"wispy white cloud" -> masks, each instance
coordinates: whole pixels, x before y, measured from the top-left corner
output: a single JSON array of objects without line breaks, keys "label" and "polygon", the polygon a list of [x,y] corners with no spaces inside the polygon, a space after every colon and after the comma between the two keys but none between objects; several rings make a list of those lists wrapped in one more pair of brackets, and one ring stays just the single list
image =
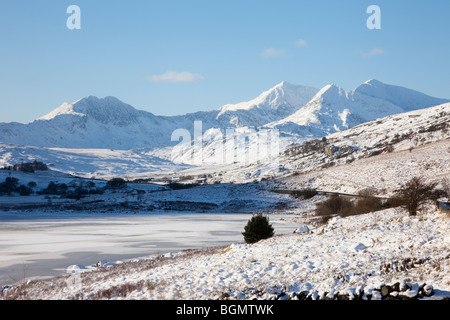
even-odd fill
[{"label": "wispy white cloud", "polygon": [[306,41],[302,39],[299,39],[295,41],[296,46],[299,47],[303,47],[307,45]]},{"label": "wispy white cloud", "polygon": [[201,75],[188,72],[182,72],[168,71],[168,72],[158,75],[152,75],[147,77],[148,80],[152,82],[178,83],[190,83],[200,81],[204,79],[205,78]]},{"label": "wispy white cloud", "polygon": [[384,49],[380,48],[373,48],[373,49],[367,52],[358,51],[357,54],[361,55],[365,57],[371,57],[377,55],[382,55],[386,54],[386,51]]},{"label": "wispy white cloud", "polygon": [[262,57],[267,58],[271,58],[279,56],[284,55],[286,51],[283,49],[279,49],[279,50],[272,48],[267,48],[261,53]]}]

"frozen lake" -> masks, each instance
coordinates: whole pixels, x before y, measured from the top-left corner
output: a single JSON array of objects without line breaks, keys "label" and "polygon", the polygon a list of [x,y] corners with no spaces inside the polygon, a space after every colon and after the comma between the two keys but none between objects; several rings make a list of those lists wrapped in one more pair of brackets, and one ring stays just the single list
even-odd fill
[{"label": "frozen lake", "polygon": [[[72,264],[93,265],[99,260],[116,261],[180,251],[184,249],[206,247],[229,244],[235,242],[243,242],[242,232],[251,214],[213,214],[169,213],[113,214],[47,213],[1,212],[0,217],[0,286],[38,277],[56,276],[64,273],[67,267]],[[286,216],[271,215],[270,220],[276,234],[291,233],[297,227],[289,222]]]}]

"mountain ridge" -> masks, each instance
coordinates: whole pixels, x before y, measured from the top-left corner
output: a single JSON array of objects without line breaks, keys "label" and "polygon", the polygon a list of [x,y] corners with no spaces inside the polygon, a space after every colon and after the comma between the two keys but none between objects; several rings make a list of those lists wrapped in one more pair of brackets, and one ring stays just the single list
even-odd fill
[{"label": "mountain ridge", "polygon": [[374,97],[381,98],[402,107],[406,111],[411,111],[418,108],[423,108],[443,104],[449,102],[450,100],[446,99],[432,97],[421,92],[403,87],[383,83],[375,79],[370,79],[358,87],[353,91]]}]

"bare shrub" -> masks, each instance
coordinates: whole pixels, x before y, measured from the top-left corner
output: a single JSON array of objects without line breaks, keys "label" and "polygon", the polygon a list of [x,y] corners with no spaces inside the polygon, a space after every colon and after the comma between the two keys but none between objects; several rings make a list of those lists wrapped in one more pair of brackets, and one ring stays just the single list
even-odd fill
[{"label": "bare shrub", "polygon": [[367,197],[365,197],[358,199],[355,205],[355,211],[354,209],[355,214],[362,214],[377,211],[383,209],[384,209],[381,199],[371,196]]},{"label": "bare shrub", "polygon": [[430,200],[437,200],[438,194],[436,191],[436,187],[437,183],[426,183],[419,177],[415,177],[402,186],[400,190],[396,192],[395,198],[399,203],[401,207],[405,208],[408,212],[411,217],[417,215],[417,211],[420,210],[424,203]]}]

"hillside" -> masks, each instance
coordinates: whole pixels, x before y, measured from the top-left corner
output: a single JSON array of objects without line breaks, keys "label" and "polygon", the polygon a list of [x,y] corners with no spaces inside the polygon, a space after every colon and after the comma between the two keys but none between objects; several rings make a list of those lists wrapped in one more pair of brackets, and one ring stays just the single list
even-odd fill
[{"label": "hillside", "polygon": [[450,298],[450,256],[448,250],[450,240],[448,233],[450,220],[432,205],[415,217],[407,216],[406,212],[393,209],[344,218],[337,217],[330,220],[325,225],[298,224],[298,232],[278,236],[253,244],[233,243],[226,247],[207,248],[198,250],[188,250],[125,262],[110,263],[108,267],[79,269],[75,273],[40,281],[30,281],[18,287],[6,287],[0,294],[2,299],[113,299],[169,299],[173,300],[240,299],[296,299],[380,300],[385,299],[437,299]]}]

